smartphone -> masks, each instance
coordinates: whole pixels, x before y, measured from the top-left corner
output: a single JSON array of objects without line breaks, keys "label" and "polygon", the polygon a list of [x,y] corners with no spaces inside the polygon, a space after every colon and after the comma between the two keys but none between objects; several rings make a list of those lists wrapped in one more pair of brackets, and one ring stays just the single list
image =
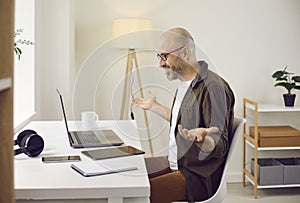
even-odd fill
[{"label": "smartphone", "polygon": [[42,162],[47,163],[53,163],[68,162],[80,161],[81,160],[80,156],[76,155],[72,155],[70,156],[52,156],[42,157]]}]

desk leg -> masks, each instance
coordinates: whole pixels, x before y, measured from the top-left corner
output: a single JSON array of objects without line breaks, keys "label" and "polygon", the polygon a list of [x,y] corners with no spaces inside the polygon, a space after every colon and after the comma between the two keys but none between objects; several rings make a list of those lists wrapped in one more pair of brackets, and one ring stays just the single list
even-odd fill
[{"label": "desk leg", "polygon": [[108,203],[123,203],[123,198],[121,197],[111,197],[113,198],[108,198]]}]

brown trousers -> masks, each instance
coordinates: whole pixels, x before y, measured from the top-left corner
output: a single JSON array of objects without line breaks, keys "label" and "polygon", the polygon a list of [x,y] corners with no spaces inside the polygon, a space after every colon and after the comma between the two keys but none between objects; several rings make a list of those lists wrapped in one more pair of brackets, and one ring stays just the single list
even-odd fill
[{"label": "brown trousers", "polygon": [[185,178],[180,171],[173,171],[170,169],[168,160],[166,156],[162,157],[157,157],[145,158],[148,175],[150,182],[150,186],[151,194],[150,199],[151,203],[169,203],[173,201],[182,201],[186,200],[186,187]]}]

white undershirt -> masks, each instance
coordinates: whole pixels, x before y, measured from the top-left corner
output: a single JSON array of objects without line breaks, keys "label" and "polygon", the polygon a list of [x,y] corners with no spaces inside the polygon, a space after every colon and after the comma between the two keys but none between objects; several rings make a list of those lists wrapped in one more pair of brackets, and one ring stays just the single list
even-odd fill
[{"label": "white undershirt", "polygon": [[181,82],[178,84],[177,93],[173,107],[172,112],[172,116],[170,133],[169,146],[169,154],[168,158],[171,170],[178,170],[177,157],[177,147],[175,137],[175,133],[176,123],[180,107],[183,99],[192,81],[192,80],[189,81]]}]

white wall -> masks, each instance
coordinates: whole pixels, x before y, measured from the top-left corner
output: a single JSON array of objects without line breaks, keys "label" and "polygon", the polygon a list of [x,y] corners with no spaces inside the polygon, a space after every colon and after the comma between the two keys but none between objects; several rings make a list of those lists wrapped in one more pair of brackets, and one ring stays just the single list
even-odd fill
[{"label": "white wall", "polygon": [[72,0],[66,0],[62,1],[58,0],[44,0],[42,1],[36,1],[36,38],[35,42],[36,52],[36,73],[37,71],[36,84],[37,94],[36,98],[38,115],[37,119],[50,120],[62,119],[62,116],[60,104],[56,88],[60,90],[63,95],[64,100],[68,114],[70,115],[71,107],[70,97],[74,80],[74,31],[73,12],[74,10]]},{"label": "white wall", "polygon": [[[35,114],[35,77],[34,70],[35,64],[34,57],[35,49],[34,45],[18,44],[18,46],[22,52],[20,59],[20,61],[15,53],[14,58],[14,127],[15,129],[21,126],[23,122]],[[34,34],[35,26],[34,22],[35,16],[34,12],[35,8],[34,0],[25,1],[17,0],[15,3],[15,31],[18,29],[23,29],[23,32],[19,35],[14,38],[15,42],[19,40],[28,40],[32,42],[36,41],[35,40],[35,32]]]},{"label": "white wall", "polygon": [[[271,103],[282,104],[282,95],[285,89],[273,88],[274,82],[270,75],[276,70],[288,65],[291,71],[300,74],[300,60],[298,56],[300,52],[300,1],[296,0],[239,0],[217,1],[194,0],[178,1],[156,0],[149,1],[143,0],[131,0],[127,1],[117,0],[76,0],[74,7],[67,1],[55,1],[49,0],[42,3],[43,9],[42,17],[47,23],[42,23],[41,40],[46,45],[41,52],[42,73],[41,92],[41,105],[42,119],[61,119],[60,110],[57,106],[57,97],[53,89],[60,86],[65,96],[69,94],[69,102],[73,104],[74,117],[82,109],[91,108],[97,111],[101,119],[111,119],[117,117],[114,112],[118,111],[120,96],[120,82],[123,76],[126,63],[126,51],[111,49],[106,42],[110,39],[111,21],[116,18],[147,18],[152,20],[155,29],[164,30],[177,26],[183,26],[191,32],[198,46],[206,52],[209,58],[215,66],[215,70],[229,82],[235,93],[236,99],[235,111],[237,116],[242,116],[242,98],[246,97],[262,103]],[[155,67],[156,62],[150,53],[140,53],[138,59],[146,92],[151,89],[157,96],[160,102],[169,105],[176,86],[176,82],[169,83],[165,78],[162,71]],[[163,155],[166,151],[168,125],[151,114],[152,120],[151,131],[155,136],[154,140],[155,150]],[[72,77],[69,72],[73,68],[70,48],[72,44],[68,36],[73,34],[68,23],[74,19],[75,31],[75,63],[77,74],[79,78],[91,67],[96,71],[94,75],[83,80],[77,80],[72,87]],[[233,180],[241,181],[242,145],[242,138],[235,150],[229,172]],[[287,118],[294,119],[294,125],[300,128],[299,114],[293,114]],[[141,111],[134,109],[139,126],[143,126]],[[78,103],[80,94],[87,94],[91,97],[82,102],[83,106]],[[298,91],[296,104],[300,106],[300,95]],[[145,132],[141,127],[141,137],[146,137]],[[145,151],[149,151],[146,141],[144,145]],[[72,18],[72,8],[74,9],[76,15]],[[74,92],[67,92],[74,87]]]}]

